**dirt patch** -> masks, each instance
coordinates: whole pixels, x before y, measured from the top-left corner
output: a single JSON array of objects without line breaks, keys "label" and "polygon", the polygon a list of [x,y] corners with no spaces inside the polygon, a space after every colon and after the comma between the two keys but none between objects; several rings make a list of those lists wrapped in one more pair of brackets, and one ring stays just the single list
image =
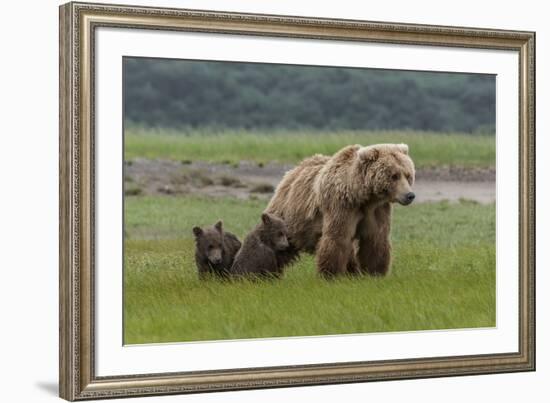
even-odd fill
[{"label": "dirt patch", "polygon": [[[125,179],[126,189],[132,189],[129,194],[154,195],[182,195],[191,194],[215,197],[232,197],[240,199],[258,198],[267,200],[271,197],[275,188],[283,176],[294,165],[274,163],[259,164],[249,161],[243,161],[238,164],[211,163],[202,161],[192,162],[188,161],[182,162],[167,160],[136,159],[125,163]],[[495,202],[495,168],[438,167],[417,169],[415,188],[418,202],[439,201],[443,200],[456,201],[464,199],[485,203]]]},{"label": "dirt patch", "polygon": [[461,200],[470,200],[485,204],[491,203],[495,202],[495,197],[496,189],[495,182],[481,181],[470,182],[442,181],[437,181],[417,180],[414,187],[414,190],[417,197],[415,202],[430,202],[447,200],[453,202]]},{"label": "dirt patch", "polygon": [[446,182],[495,182],[496,172],[494,167],[486,168],[470,168],[450,166],[441,166],[443,167],[424,168],[418,169],[416,173],[416,180],[427,181],[433,181],[437,182],[441,181]]}]

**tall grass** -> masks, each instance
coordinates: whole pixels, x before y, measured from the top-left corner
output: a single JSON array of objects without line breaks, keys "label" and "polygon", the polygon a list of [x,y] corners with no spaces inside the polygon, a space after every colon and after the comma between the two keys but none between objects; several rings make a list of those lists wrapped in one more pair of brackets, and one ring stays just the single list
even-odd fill
[{"label": "tall grass", "polygon": [[353,131],[329,132],[282,132],[230,131],[218,132],[211,130],[180,132],[172,130],[149,130],[141,128],[127,128],[125,134],[125,160],[138,158],[223,162],[238,162],[242,160],[250,160],[258,162],[266,162],[275,161],[287,163],[296,163],[304,158],[317,153],[329,155],[349,144],[406,143],[410,146],[410,152],[418,167],[448,165],[472,167],[487,167],[495,165],[495,137],[486,135],[449,134],[394,131],[367,132]]},{"label": "tall grass", "polygon": [[225,227],[242,237],[258,221],[264,202],[191,197],[177,198],[138,196],[126,199],[125,286],[125,343],[166,342],[274,337],[483,327],[495,327],[495,206],[464,202],[456,204],[442,203],[428,203],[395,208],[393,231],[394,259],[392,274],[385,278],[345,278],[326,282],[316,275],[313,258],[305,254],[281,281],[228,283],[219,281],[198,281],[193,257],[194,245],[191,229],[193,225],[211,224],[223,217]]}]

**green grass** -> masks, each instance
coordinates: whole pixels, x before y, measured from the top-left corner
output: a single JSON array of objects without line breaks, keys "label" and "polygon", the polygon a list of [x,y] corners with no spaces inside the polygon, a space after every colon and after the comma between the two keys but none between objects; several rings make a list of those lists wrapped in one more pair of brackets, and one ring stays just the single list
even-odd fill
[{"label": "green grass", "polygon": [[282,280],[270,282],[246,282],[198,281],[193,258],[194,247],[191,229],[193,225],[213,224],[218,218],[223,218],[225,227],[242,237],[256,222],[265,205],[262,201],[238,201],[230,199],[176,198],[137,196],[126,199],[125,288],[125,344],[144,343],[357,333],[481,327],[495,327],[495,206],[464,202],[456,204],[442,203],[427,203],[395,208],[393,232],[394,260],[392,274],[385,278],[344,278],[333,281],[325,281],[316,276],[313,259],[306,255],[290,269]]},{"label": "green grass", "polygon": [[486,135],[448,134],[409,132],[363,132],[353,131],[331,132],[273,132],[227,131],[220,133],[196,130],[184,133],[166,129],[158,130],[150,130],[131,128],[125,132],[125,159],[130,161],[134,158],[167,159],[182,161],[206,161],[232,163],[237,163],[242,160],[256,161],[261,164],[266,162],[275,161],[287,163],[296,163],[303,159],[316,153],[330,155],[348,144],[405,143],[409,145],[411,155],[418,167],[447,165],[471,167],[489,167],[495,165],[495,137]]}]

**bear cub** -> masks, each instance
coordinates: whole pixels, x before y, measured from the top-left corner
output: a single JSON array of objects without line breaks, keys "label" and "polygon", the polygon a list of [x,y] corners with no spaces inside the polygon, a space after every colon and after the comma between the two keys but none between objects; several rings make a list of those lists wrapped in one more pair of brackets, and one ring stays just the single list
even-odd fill
[{"label": "bear cub", "polygon": [[235,276],[244,276],[270,278],[278,278],[282,275],[284,267],[296,258],[297,252],[289,241],[286,225],[282,220],[272,214],[264,213],[261,216],[261,221],[246,237],[241,248],[237,254],[230,273]]},{"label": "bear cub", "polygon": [[227,277],[235,257],[241,246],[239,239],[232,233],[224,231],[222,221],[218,221],[214,226],[206,228],[194,227],[193,230],[196,245],[195,252],[195,259],[198,270],[199,277],[203,278],[207,275],[213,275],[221,277]]}]

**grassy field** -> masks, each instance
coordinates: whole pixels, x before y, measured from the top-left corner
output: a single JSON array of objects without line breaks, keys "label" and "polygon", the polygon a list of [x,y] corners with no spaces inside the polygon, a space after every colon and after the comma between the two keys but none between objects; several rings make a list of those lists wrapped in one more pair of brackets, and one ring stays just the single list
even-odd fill
[{"label": "grassy field", "polygon": [[391,275],[382,279],[370,277],[325,281],[316,276],[313,259],[306,255],[290,269],[281,281],[253,283],[245,282],[198,281],[193,257],[194,247],[191,229],[194,225],[210,224],[223,217],[226,228],[242,237],[256,222],[266,203],[258,200],[240,201],[220,198],[156,197],[126,197],[125,286],[125,344],[144,343],[253,338],[458,328],[495,327],[495,206],[469,202],[421,204],[395,208],[393,233],[394,247],[394,263]]},{"label": "grassy field", "polygon": [[125,160],[131,160],[135,158],[168,159],[187,161],[206,161],[234,163],[243,160],[263,162],[275,161],[289,163],[296,163],[303,159],[316,153],[329,155],[348,144],[407,143],[410,147],[410,151],[417,167],[448,165],[471,167],[491,167],[495,165],[495,136],[484,135],[448,134],[403,132],[361,132],[345,131],[337,133],[291,132],[277,132],[265,133],[230,131],[219,135],[212,131],[193,131],[189,133],[183,133],[167,130],[150,130],[130,128],[125,131]]}]

